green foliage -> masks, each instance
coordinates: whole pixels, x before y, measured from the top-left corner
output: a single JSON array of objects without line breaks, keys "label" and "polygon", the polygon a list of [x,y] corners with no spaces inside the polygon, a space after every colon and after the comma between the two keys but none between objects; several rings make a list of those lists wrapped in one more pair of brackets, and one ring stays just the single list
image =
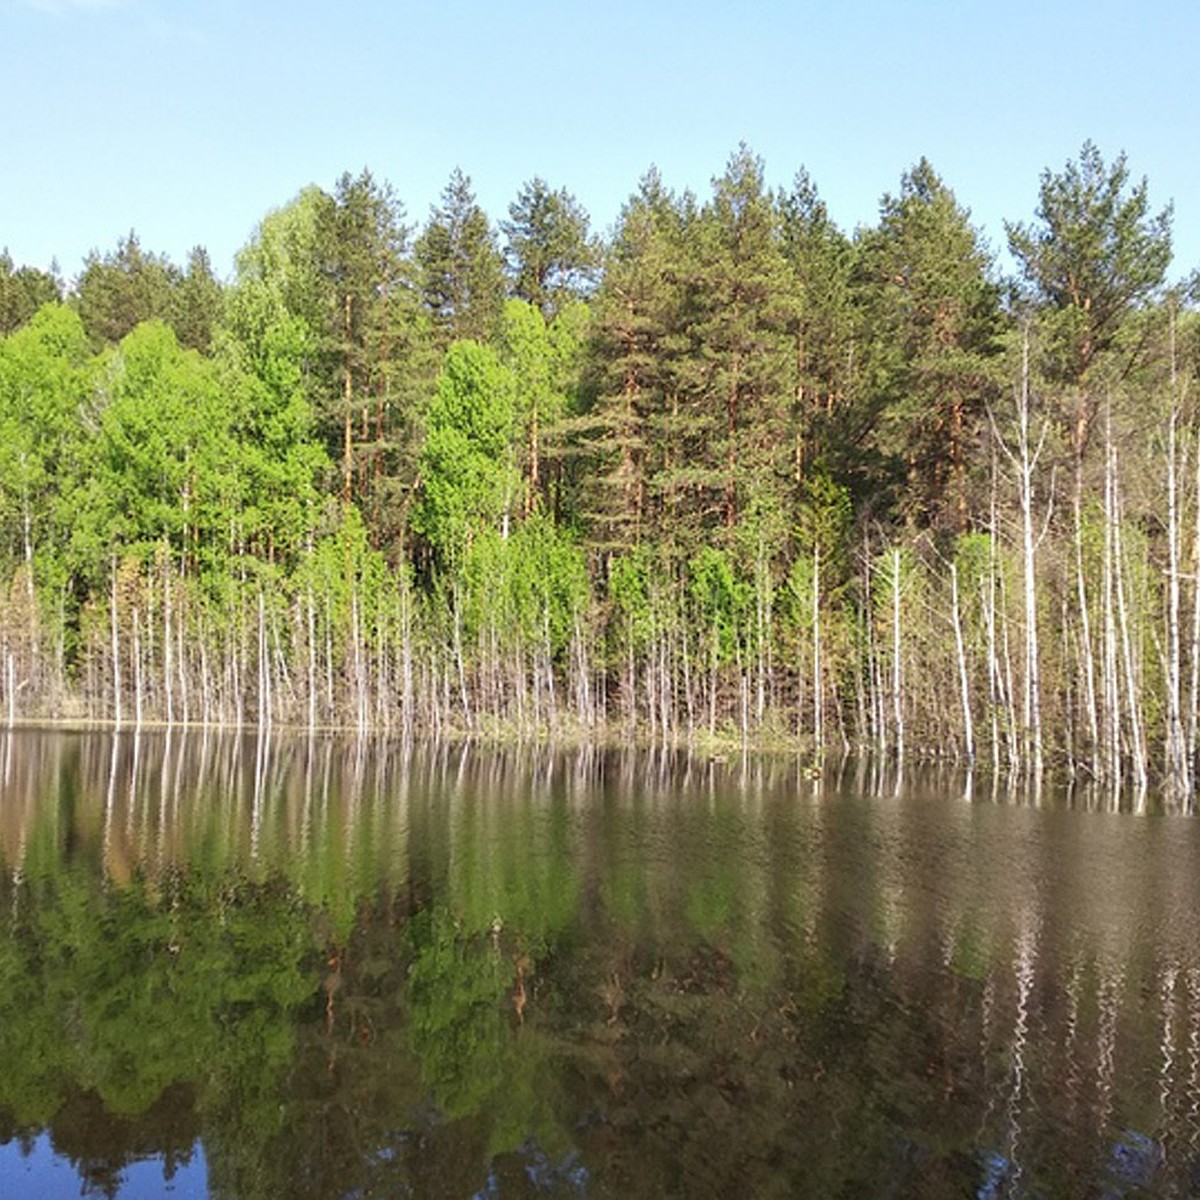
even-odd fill
[{"label": "green foliage", "polygon": [[542,178],[535,178],[523,186],[517,198],[509,207],[509,220],[501,224],[506,240],[506,255],[514,296],[533,304],[548,321],[569,301],[587,295],[598,258],[598,249],[589,234],[587,214],[567,189],[551,190]]},{"label": "green foliage", "polygon": [[90,380],[88,342],[78,315],[61,305],[53,304],[40,309],[26,326],[0,342],[0,536],[9,572],[28,554],[34,558],[36,574],[43,579],[63,572],[62,559],[76,518],[86,438],[84,415]]},{"label": "green foliage", "polygon": [[409,925],[414,952],[406,988],[408,1005],[412,1015],[412,1043],[421,1060],[425,1080],[438,1104],[452,1117],[477,1113],[504,1087],[510,1066],[508,1059],[509,1038],[499,1003],[513,983],[513,965],[483,933],[463,929],[444,909],[423,914]]},{"label": "green foliage", "polygon": [[680,422],[675,382],[679,359],[684,350],[682,296],[689,273],[685,229],[690,218],[687,204],[666,191],[657,172],[651,170],[625,206],[605,262],[604,275],[591,306],[593,334],[589,357],[597,396],[580,433],[586,468],[582,491],[592,542],[609,551],[627,550],[644,537],[674,538],[677,523],[665,520],[665,509],[678,517],[674,454],[686,460],[692,444],[692,429]]},{"label": "green foliage", "polygon": [[820,555],[825,571],[830,574],[843,564],[847,552],[853,517],[853,507],[848,489],[832,480],[826,472],[820,471],[810,474],[805,483],[804,498],[799,508],[799,541],[809,550]]},{"label": "green foliage", "polygon": [[992,262],[966,211],[925,159],[902,178],[900,196],[884,196],[879,227],[860,237],[859,266],[863,281],[861,300],[867,314],[871,340],[870,399],[876,423],[876,444],[904,497],[901,510],[906,517],[964,527],[968,505],[967,454],[982,425],[985,403],[994,390],[992,361],[998,353],[1001,316],[999,288],[992,279]]},{"label": "green foliage", "polygon": [[311,944],[302,915],[262,890],[221,886],[203,877],[169,881],[166,896],[141,878],[125,888],[104,889],[84,871],[59,865],[52,876],[35,881],[18,918],[0,940],[0,1050],[10,1067],[0,1084],[0,1102],[24,1124],[49,1122],[71,1088],[93,1089],[111,1112],[132,1118],[145,1111],[174,1083],[201,1086],[200,1105],[212,1104],[219,1094],[249,1095],[258,1085],[276,1091],[292,1054],[291,1019],[313,991],[313,977],[302,968]]},{"label": "green foliage", "polygon": [[618,616],[616,627],[621,633],[627,648],[636,651],[645,648],[662,622],[663,610],[660,569],[661,565],[649,545],[641,545],[622,555],[615,556],[609,561],[608,594]]},{"label": "green foliage", "polygon": [[16,267],[6,248],[0,251],[0,337],[6,336],[29,322],[44,305],[62,302],[63,290],[56,268],[47,273],[28,266]]},{"label": "green foliage", "polygon": [[301,319],[282,312],[248,336],[238,337],[230,331],[220,333],[213,359],[220,387],[231,403],[232,432],[238,448],[242,503],[239,521],[246,538],[275,555],[295,556],[307,539],[321,505],[320,483],[328,471],[329,459],[315,436],[315,420],[305,380],[305,360],[312,343]]},{"label": "green foliage", "polygon": [[570,533],[557,527],[545,515],[535,515],[521,524],[511,539],[511,553],[515,568],[514,577],[517,617],[532,639],[536,631],[543,631],[553,655],[560,656],[565,652],[590,592],[584,556]]},{"label": "green foliage", "polygon": [[[1145,187],[1088,143],[1062,173],[1045,173],[1035,223],[1007,229],[1029,292],[1006,310],[991,254],[948,185],[921,159],[882,201],[876,226],[843,235],[804,170],[786,192],[767,189],[764,163],[742,145],[702,199],[669,191],[654,169],[638,184],[601,256],[576,201],[536,179],[524,188],[503,226],[514,298],[504,301],[498,241],[464,174],[455,172],[414,246],[396,193],[364,169],[264,216],[225,288],[198,247],[181,270],[128,235],[110,255],[90,254],[68,309],[56,304],[58,277],[0,262],[0,702],[13,716],[74,715],[178,719],[182,693],[209,719],[241,720],[265,701],[277,720],[402,722],[406,728],[561,728],[603,723],[606,705],[678,732],[740,719],[744,730],[801,730],[808,708],[850,742],[883,736],[883,718],[949,745],[955,720],[940,701],[959,681],[949,622],[948,557],[956,566],[969,706],[1001,693],[1012,714],[1026,688],[1016,513],[1021,462],[1009,396],[1031,398],[1030,467],[1046,731],[1081,723],[1073,666],[1097,665],[1106,621],[1105,520],[1088,500],[1103,490],[1097,429],[1119,455],[1114,512],[1126,541],[1119,567],[1131,644],[1103,689],[1127,711],[1104,735],[1134,744],[1132,707],[1144,716],[1148,759],[1161,749],[1168,641],[1179,647],[1181,692],[1192,675],[1191,644],[1167,604],[1170,580],[1181,583],[1178,612],[1190,611],[1198,319],[1181,293],[1163,298],[1172,213],[1151,211]],[[1185,480],[1176,498],[1184,561],[1173,575],[1163,511],[1167,413]],[[893,594],[900,594],[905,677],[885,679]],[[1069,455],[1078,507],[1060,503],[1062,463]],[[880,544],[903,550],[898,582]]]},{"label": "green foliage", "polygon": [[1113,346],[1126,315],[1158,293],[1171,260],[1171,206],[1152,214],[1145,179],[1129,189],[1129,172],[1124,152],[1108,165],[1093,142],[1086,141],[1077,160],[1069,160],[1062,172],[1043,171],[1035,225],[1006,224],[1010,248],[1036,298],[1058,315],[1051,325],[1056,370],[1065,380],[1079,381],[1096,357]]},{"label": "green foliage", "polygon": [[94,575],[103,569],[112,547],[120,545],[145,558],[163,540],[172,545],[178,557],[193,552],[211,564],[231,552],[230,531],[244,498],[230,395],[220,385],[212,364],[194,351],[181,349],[169,327],[152,321],[134,329],[104,361],[102,385],[107,401],[100,415],[89,498],[77,541]]},{"label": "green foliage", "polygon": [[454,344],[447,354],[441,377],[426,413],[427,436],[420,460],[421,495],[413,518],[414,528],[428,540],[445,564],[458,564],[476,532],[494,527],[509,513],[517,493],[518,477],[513,460],[513,440],[516,429],[516,397],[513,377],[490,349],[469,341]]},{"label": "green foliage", "polygon": [[716,547],[705,547],[689,563],[689,591],[700,628],[706,631],[714,661],[724,665],[734,659],[743,631],[743,626],[751,599],[751,589],[737,577],[727,554]]},{"label": "green foliage", "polygon": [[522,448],[522,472],[526,480],[525,512],[533,512],[551,482],[544,460],[548,455],[555,467],[561,466],[562,442],[560,434],[561,424],[571,411],[579,388],[580,362],[586,340],[588,314],[586,306],[578,302],[568,303],[548,325],[538,309],[523,300],[511,299],[504,305],[500,337],[501,359],[512,373]]},{"label": "green foliage", "polygon": [[182,346],[204,352],[209,350],[220,318],[223,302],[223,289],[215,277],[207,251],[202,247],[195,247],[191,252],[186,270],[179,278],[174,287],[167,319]]},{"label": "green foliage", "polygon": [[560,659],[567,649],[589,597],[589,583],[585,559],[569,532],[558,527],[544,514],[536,514],[515,526],[507,538],[494,529],[484,530],[471,541],[462,564],[466,629],[470,637],[485,629],[493,631],[505,645],[545,645],[553,658]]},{"label": "green foliage", "polygon": [[141,323],[154,320],[167,321],[171,315],[174,291],[180,280],[180,272],[166,257],[143,251],[135,232],[131,230],[128,236],[119,240],[115,251],[103,256],[94,251],[86,258],[83,271],[75,285],[74,300],[92,343],[97,348],[118,343]]},{"label": "green foliage", "polygon": [[277,323],[285,314],[300,322],[310,338],[317,338],[324,319],[322,288],[317,259],[318,215],[329,199],[321,189],[311,185],[300,192],[289,204],[266,215],[250,240],[236,257],[236,278],[225,314],[226,324],[239,339],[254,343],[263,327]]},{"label": "green foliage", "polygon": [[415,247],[415,257],[419,270],[422,299],[431,316],[435,334],[444,342],[467,339],[487,343],[495,336],[499,326],[504,294],[503,259],[487,217],[476,201],[469,178],[456,168]]}]

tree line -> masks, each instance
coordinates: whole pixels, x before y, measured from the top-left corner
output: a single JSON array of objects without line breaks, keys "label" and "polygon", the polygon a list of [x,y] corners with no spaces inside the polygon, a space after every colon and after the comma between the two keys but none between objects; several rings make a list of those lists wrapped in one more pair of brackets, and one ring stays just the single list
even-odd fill
[{"label": "tree line", "polygon": [[225,282],[198,248],[182,268],[125,237],[110,254],[91,253],[72,284],[0,257],[0,704],[8,721],[54,716],[114,721],[338,725],[422,733],[619,734],[666,742],[720,739],[946,754],[1007,769],[1059,764],[1076,776],[1192,794],[1200,703],[1200,466],[1194,287],[1170,282],[1172,209],[1152,207],[1147,183],[1088,143],[1062,169],[1043,172],[1031,221],[1006,225],[1010,276],[934,167],[922,159],[881,202],[875,225],[842,231],[804,170],[788,189],[768,189],[761,160],[741,146],[702,198],[646,173],[603,239],[570,192],[533,179],[494,225],[458,170],[423,224],[412,225],[393,189],[364,169],[266,214]]}]

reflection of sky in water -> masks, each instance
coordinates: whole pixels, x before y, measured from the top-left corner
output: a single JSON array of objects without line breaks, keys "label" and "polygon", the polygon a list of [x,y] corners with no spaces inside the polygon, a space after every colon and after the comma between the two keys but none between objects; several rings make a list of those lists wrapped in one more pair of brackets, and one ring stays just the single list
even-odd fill
[{"label": "reflection of sky in water", "polygon": [[[22,1200],[78,1200],[81,1195],[103,1196],[102,1190],[82,1191],[78,1170],[68,1159],[55,1153],[46,1134],[42,1134],[36,1140],[30,1153],[26,1154],[16,1141],[0,1145],[0,1180],[4,1181],[4,1196]],[[171,1180],[165,1180],[161,1158],[131,1163],[120,1172],[121,1183],[116,1195],[117,1200],[158,1200],[162,1197],[171,1197],[175,1200],[204,1200],[208,1197],[207,1168],[202,1149],[197,1143],[189,1162],[178,1165]]]}]

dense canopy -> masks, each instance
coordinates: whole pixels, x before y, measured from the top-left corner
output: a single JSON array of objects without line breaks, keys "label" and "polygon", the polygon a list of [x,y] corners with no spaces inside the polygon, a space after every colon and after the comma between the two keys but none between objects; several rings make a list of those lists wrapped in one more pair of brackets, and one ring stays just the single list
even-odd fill
[{"label": "dense canopy", "polygon": [[1187,288],[1171,287],[1171,209],[1152,206],[1148,184],[1089,142],[1062,168],[1044,172],[1032,219],[1009,224],[1010,279],[953,191],[926,159],[906,173],[871,227],[841,230],[803,169],[790,190],[768,190],[761,160],[741,146],[704,197],[675,192],[652,168],[603,239],[568,189],[533,178],[494,224],[459,170],[423,224],[414,223],[392,187],[366,170],[311,188],[264,217],[224,283],[199,247],[182,267],[142,247],[132,230],[68,281],[0,259],[0,693],[7,718],[298,723],[466,733],[631,733],[662,740],[722,737],[956,754],[1012,766],[1054,761],[1101,779],[1161,777],[1189,796],[1200,706],[1200,420],[1191,386],[1200,346]]}]

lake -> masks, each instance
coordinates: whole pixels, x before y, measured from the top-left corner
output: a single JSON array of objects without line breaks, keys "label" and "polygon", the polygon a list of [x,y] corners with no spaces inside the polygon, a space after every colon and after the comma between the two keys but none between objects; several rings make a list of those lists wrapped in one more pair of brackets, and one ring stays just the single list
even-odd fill
[{"label": "lake", "polygon": [[814,774],[791,757],[705,759],[654,751],[428,749],[332,738],[20,731],[0,735],[0,1195],[27,1197],[484,1197],[1129,1197],[1189,1195],[1200,1189],[1200,825],[1193,818],[1129,812],[931,769],[903,774],[861,761]]}]

